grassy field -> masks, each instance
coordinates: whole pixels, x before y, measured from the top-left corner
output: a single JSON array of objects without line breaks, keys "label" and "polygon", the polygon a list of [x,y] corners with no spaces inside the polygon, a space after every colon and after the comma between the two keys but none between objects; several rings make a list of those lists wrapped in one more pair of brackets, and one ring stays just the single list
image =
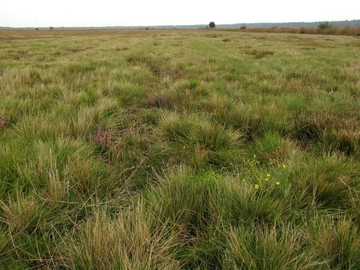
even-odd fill
[{"label": "grassy field", "polygon": [[243,31],[203,30],[38,31],[0,30],[0,266],[7,269],[360,269],[360,39],[352,36],[318,35],[283,33],[254,33]]}]

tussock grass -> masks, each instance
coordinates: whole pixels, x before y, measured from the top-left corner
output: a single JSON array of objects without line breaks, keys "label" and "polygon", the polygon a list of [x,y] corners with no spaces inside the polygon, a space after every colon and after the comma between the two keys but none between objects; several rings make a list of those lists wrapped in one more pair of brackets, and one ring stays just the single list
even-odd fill
[{"label": "tussock grass", "polygon": [[233,130],[227,130],[215,123],[203,116],[192,114],[183,116],[172,113],[163,116],[158,123],[159,131],[163,139],[160,143],[155,145],[155,154],[159,157],[163,156],[163,160],[172,164],[179,164],[183,162],[199,169],[203,167],[214,166],[218,168],[225,166],[237,159],[235,155],[241,156],[244,151],[242,145],[241,138],[242,134]]},{"label": "tussock grass", "polygon": [[[317,252],[315,253],[317,257],[325,261],[328,268],[349,269],[359,266],[359,244],[358,240],[355,236],[358,232],[358,227],[353,225],[351,221],[346,219],[345,217],[340,216],[330,217],[327,219],[314,220],[309,223],[308,237],[307,238],[313,248],[315,248]],[[323,233],[319,234],[321,230]],[[320,246],[319,243],[323,243]]]},{"label": "tussock grass", "polygon": [[109,31],[1,31],[0,50],[0,263],[4,269],[354,269],[360,268],[359,237],[360,216],[359,207],[360,177],[359,156],[359,40],[354,37],[303,33],[288,33],[283,29],[253,32],[248,29],[236,30],[152,30]]},{"label": "tussock grass", "polygon": [[289,224],[282,226],[275,226],[271,228],[267,228],[259,232],[258,228],[251,226],[247,227],[231,228],[228,232],[227,236],[229,244],[229,248],[226,253],[225,261],[228,267],[235,269],[290,269],[311,269],[324,267],[325,263],[317,259],[315,255],[305,246],[301,240],[302,236],[302,230],[292,228]]},{"label": "tussock grass", "polygon": [[84,269],[112,268],[125,269],[152,269],[156,268],[167,269],[179,269],[181,263],[175,258],[173,250],[182,244],[177,241],[177,234],[172,231],[171,226],[162,225],[158,226],[153,218],[147,214],[143,208],[139,206],[131,211],[125,211],[114,218],[110,218],[105,210],[100,210],[91,218],[82,224],[76,231],[70,232],[62,239],[62,248],[60,253],[63,260],[63,265],[67,268],[73,269],[77,268]]}]

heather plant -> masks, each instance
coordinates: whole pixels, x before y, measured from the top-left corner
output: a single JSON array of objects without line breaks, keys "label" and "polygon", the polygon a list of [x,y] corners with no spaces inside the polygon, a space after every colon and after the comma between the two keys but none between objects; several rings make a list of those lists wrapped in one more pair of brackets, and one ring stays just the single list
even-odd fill
[{"label": "heather plant", "polygon": [[0,117],[0,130],[1,130],[5,129],[6,121],[7,123],[6,117]]}]

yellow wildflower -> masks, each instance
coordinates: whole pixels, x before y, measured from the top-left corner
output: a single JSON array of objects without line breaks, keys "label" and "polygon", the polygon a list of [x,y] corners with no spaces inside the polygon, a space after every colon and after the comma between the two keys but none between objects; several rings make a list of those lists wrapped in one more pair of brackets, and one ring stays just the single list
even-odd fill
[{"label": "yellow wildflower", "polygon": [[277,180],[275,184],[277,185],[280,185],[280,182],[278,181]]},{"label": "yellow wildflower", "polygon": [[259,189],[259,185],[257,184],[254,185],[255,190]]}]

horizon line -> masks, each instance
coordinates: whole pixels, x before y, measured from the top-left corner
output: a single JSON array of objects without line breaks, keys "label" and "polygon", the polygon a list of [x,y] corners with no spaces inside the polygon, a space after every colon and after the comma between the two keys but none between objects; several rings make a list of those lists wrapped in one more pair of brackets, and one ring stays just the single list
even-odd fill
[{"label": "horizon line", "polygon": [[[196,27],[201,27],[199,26],[205,27],[209,25],[202,23],[200,24],[169,24],[147,25],[114,25],[92,26],[88,25],[76,26],[35,26],[37,27],[31,26],[0,26],[0,28],[11,28],[15,29],[24,28],[47,28],[51,27],[56,28],[108,28],[110,27],[129,28],[155,27],[157,28],[162,27],[191,27],[189,26]],[[230,23],[221,23],[215,25],[217,26],[222,26],[243,25],[266,24],[300,24],[302,23],[307,24],[311,24],[325,22],[334,22],[332,23],[341,22],[345,22],[360,21],[360,19],[348,19],[344,20],[334,20],[328,21],[330,20],[308,21],[299,21],[277,22],[252,22],[244,23],[246,22]]]}]

